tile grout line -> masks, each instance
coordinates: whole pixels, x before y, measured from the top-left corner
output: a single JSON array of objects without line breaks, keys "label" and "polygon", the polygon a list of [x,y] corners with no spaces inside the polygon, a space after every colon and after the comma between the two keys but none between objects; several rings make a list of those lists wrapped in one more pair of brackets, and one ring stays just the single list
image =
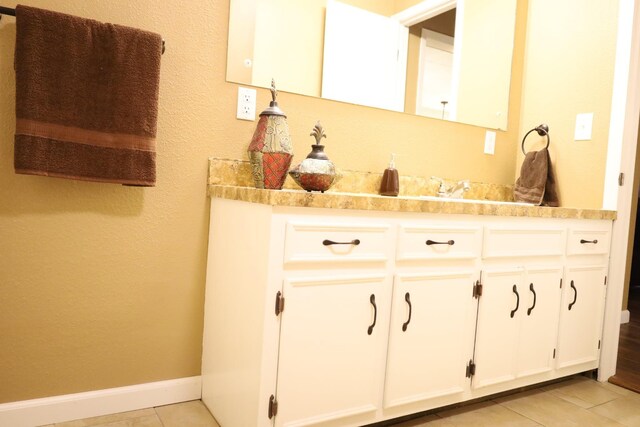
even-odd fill
[{"label": "tile grout line", "polygon": [[524,418],[528,419],[533,422],[538,426],[547,427],[543,424],[542,424],[535,420],[510,408],[506,406],[501,404],[501,403],[494,400],[490,400],[492,402],[511,412],[523,417]]},{"label": "tile grout line", "polygon": [[157,412],[156,407],[153,407],[154,413],[155,413],[157,418],[159,421],[161,426],[164,427],[165,427],[165,425],[159,413]]}]

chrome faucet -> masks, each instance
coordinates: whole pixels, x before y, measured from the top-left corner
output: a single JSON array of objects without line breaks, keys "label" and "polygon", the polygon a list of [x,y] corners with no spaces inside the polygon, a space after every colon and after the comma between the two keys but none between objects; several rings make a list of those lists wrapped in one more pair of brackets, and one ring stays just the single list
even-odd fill
[{"label": "chrome faucet", "polygon": [[438,177],[432,176],[431,178],[439,182],[440,186],[437,195],[438,197],[449,198],[463,198],[463,194],[470,189],[470,185],[469,180],[463,180],[459,181],[455,184],[451,185],[447,185],[445,181]]}]

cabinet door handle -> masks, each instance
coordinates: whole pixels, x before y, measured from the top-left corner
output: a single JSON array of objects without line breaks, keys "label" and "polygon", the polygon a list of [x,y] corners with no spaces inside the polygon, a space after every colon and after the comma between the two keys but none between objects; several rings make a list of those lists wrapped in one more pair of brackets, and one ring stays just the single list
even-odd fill
[{"label": "cabinet door handle", "polygon": [[517,289],[517,287],[514,283],[512,290],[514,294],[515,292],[516,298],[517,296],[516,306],[510,313],[510,317],[513,318],[519,307],[520,298]]},{"label": "cabinet door handle", "polygon": [[569,310],[571,310],[573,305],[576,303],[578,294],[577,289],[574,284],[574,283],[573,279],[570,283],[570,287],[574,290],[574,297],[573,301],[569,304],[568,309]]},{"label": "cabinet door handle", "polygon": [[324,246],[337,245],[352,245],[356,246],[360,244],[360,240],[359,239],[355,239],[351,241],[347,242],[337,242],[330,240],[326,239],[322,242]]},{"label": "cabinet door handle", "polygon": [[407,303],[409,308],[409,312],[407,321],[403,323],[402,328],[403,332],[407,330],[407,327],[411,320],[412,310],[412,305],[410,299],[410,295],[408,291],[405,295],[405,300]]},{"label": "cabinet door handle", "polygon": [[527,315],[530,315],[531,311],[532,312],[536,305],[537,295],[535,291],[533,283],[531,283],[529,288],[530,290],[533,294],[533,304],[527,311]]},{"label": "cabinet door handle", "polygon": [[375,295],[371,294],[370,298],[370,302],[374,309],[374,317],[373,322],[368,328],[368,335],[371,335],[376,324],[377,316],[377,308],[375,300]]},{"label": "cabinet door handle", "polygon": [[453,240],[449,240],[444,242],[434,241],[429,239],[429,240],[426,241],[426,245],[447,245],[451,246],[455,244],[455,241]]},{"label": "cabinet door handle", "polygon": [[582,244],[590,243],[591,244],[596,244],[598,243],[598,239],[590,240],[581,239],[580,242]]}]

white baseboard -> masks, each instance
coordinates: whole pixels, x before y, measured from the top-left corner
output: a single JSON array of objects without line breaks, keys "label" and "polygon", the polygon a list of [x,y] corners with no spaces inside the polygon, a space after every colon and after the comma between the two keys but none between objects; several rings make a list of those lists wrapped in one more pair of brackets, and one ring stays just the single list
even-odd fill
[{"label": "white baseboard", "polygon": [[0,404],[0,426],[25,427],[37,426],[134,410],[199,399],[201,398],[201,376],[190,377],[101,390],[21,401]]},{"label": "white baseboard", "polygon": [[620,322],[621,324],[625,324],[630,322],[630,311],[628,310],[623,310],[621,314],[621,318]]}]

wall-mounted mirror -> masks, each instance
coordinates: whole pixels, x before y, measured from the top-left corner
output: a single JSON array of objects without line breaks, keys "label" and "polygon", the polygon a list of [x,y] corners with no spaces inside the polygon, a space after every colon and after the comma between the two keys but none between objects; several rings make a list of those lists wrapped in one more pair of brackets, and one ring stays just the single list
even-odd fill
[{"label": "wall-mounted mirror", "polygon": [[316,0],[230,0],[230,13],[227,68],[227,81],[261,87],[270,87],[271,79],[275,78],[278,90],[476,125],[506,131],[515,27],[516,0]]}]

